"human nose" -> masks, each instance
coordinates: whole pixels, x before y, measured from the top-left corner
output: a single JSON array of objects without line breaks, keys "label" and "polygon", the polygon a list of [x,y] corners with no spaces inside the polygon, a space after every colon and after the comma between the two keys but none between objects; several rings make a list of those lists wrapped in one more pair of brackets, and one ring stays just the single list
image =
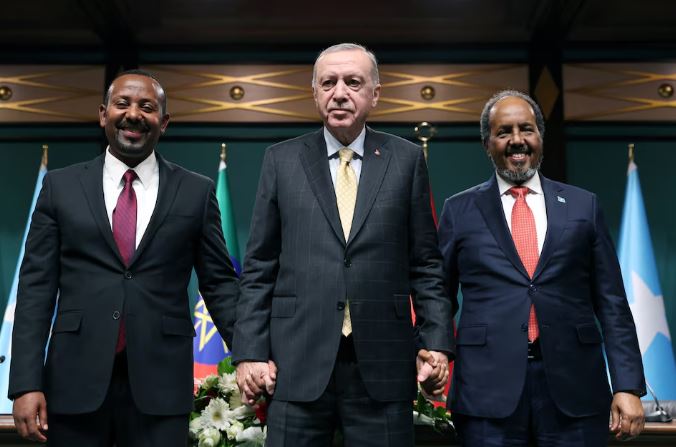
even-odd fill
[{"label": "human nose", "polygon": [[333,99],[338,102],[342,102],[346,99],[347,87],[343,81],[337,81],[336,85],[334,90]]},{"label": "human nose", "polygon": [[129,120],[133,120],[135,121],[141,119],[142,113],[141,115],[141,111],[138,106],[132,104],[127,110],[126,114],[126,118]]},{"label": "human nose", "polygon": [[523,137],[518,129],[516,129],[512,132],[511,139],[511,144],[514,145],[523,145],[524,141]]}]

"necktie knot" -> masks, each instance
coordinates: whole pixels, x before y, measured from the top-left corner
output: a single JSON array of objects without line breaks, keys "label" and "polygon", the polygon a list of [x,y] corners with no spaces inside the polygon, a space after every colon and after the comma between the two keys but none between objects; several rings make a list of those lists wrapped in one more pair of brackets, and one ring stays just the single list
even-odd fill
[{"label": "necktie knot", "polygon": [[128,169],[123,175],[123,179],[125,183],[125,186],[130,185],[130,186],[137,177],[137,175],[135,171],[131,169]]},{"label": "necktie knot", "polygon": [[345,163],[348,164],[350,163],[352,159],[354,154],[353,150],[349,149],[351,148],[342,148],[337,152],[339,152],[339,156],[341,163]]},{"label": "necktie knot", "polygon": [[528,194],[529,190],[529,188],[524,186],[516,186],[512,187],[508,190],[511,195],[516,199],[523,198]]}]

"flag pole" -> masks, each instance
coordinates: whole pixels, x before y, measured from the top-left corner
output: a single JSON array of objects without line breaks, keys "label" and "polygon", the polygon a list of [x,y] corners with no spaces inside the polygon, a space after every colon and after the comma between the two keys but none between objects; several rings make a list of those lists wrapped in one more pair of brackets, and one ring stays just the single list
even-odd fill
[{"label": "flag pole", "polygon": [[224,162],[226,162],[227,152],[227,147],[225,143],[222,143],[221,146],[220,155],[220,159]]},{"label": "flag pole", "polygon": [[634,143],[629,143],[628,146],[628,155],[629,161],[631,164],[634,160],[634,149],[635,147]]},{"label": "flag pole", "polygon": [[428,142],[435,136],[437,131],[436,127],[429,123],[425,121],[423,121],[414,128],[414,131],[418,140],[422,143],[422,148],[426,161],[428,160],[428,156],[429,148]]},{"label": "flag pole", "polygon": [[42,154],[41,165],[45,167],[49,166],[48,165],[48,146],[47,144],[43,144],[42,147]]}]

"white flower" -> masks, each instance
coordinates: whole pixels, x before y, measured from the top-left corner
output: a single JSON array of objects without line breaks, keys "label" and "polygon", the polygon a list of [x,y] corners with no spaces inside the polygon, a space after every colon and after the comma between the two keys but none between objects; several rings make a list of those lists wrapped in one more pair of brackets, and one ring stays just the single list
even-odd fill
[{"label": "white flower", "polygon": [[221,393],[226,394],[233,393],[238,391],[238,386],[236,381],[236,377],[235,373],[226,374],[221,375],[218,379],[218,387]]},{"label": "white flower", "polygon": [[200,433],[204,427],[204,422],[202,417],[201,416],[191,420],[189,424],[189,433],[191,438],[193,439],[197,439]]},{"label": "white flower", "polygon": [[202,415],[204,419],[204,426],[215,428],[219,430],[226,430],[230,425],[231,412],[229,411],[229,407],[227,402],[220,398],[214,398],[209,403],[207,407],[203,410]]},{"label": "white flower", "polygon": [[255,447],[264,446],[266,435],[266,428],[262,429],[259,427],[249,427],[236,436],[236,441],[242,442],[241,446],[248,447]]},{"label": "white flower", "polygon": [[199,436],[198,447],[216,447],[221,439],[221,435],[218,429],[211,428],[205,428]]},{"label": "white flower", "polygon": [[235,440],[240,433],[244,430],[244,426],[241,422],[237,421],[233,421],[229,428],[226,429],[226,433],[229,440]]},{"label": "white flower", "polygon": [[212,374],[207,376],[203,379],[202,384],[201,386],[205,389],[209,389],[213,388],[217,386],[219,382],[219,377],[216,375]]},{"label": "white flower", "polygon": [[242,406],[243,404],[239,391],[238,391],[231,393],[228,402],[231,409],[236,409]]},{"label": "white flower", "polygon": [[230,412],[231,416],[238,420],[242,420],[250,416],[256,415],[255,414],[255,412],[253,408],[247,405],[243,405],[236,408],[232,411]]}]

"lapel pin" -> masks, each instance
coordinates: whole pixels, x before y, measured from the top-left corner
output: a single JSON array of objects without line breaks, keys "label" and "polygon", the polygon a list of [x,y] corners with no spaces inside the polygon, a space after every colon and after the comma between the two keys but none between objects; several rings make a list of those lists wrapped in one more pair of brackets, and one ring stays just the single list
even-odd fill
[{"label": "lapel pin", "polygon": [[380,150],[377,147],[374,151],[374,153],[376,156],[380,156],[381,154]]},{"label": "lapel pin", "polygon": [[563,197],[559,196],[557,196],[557,198],[558,202],[565,203],[566,203],[566,201]]}]

